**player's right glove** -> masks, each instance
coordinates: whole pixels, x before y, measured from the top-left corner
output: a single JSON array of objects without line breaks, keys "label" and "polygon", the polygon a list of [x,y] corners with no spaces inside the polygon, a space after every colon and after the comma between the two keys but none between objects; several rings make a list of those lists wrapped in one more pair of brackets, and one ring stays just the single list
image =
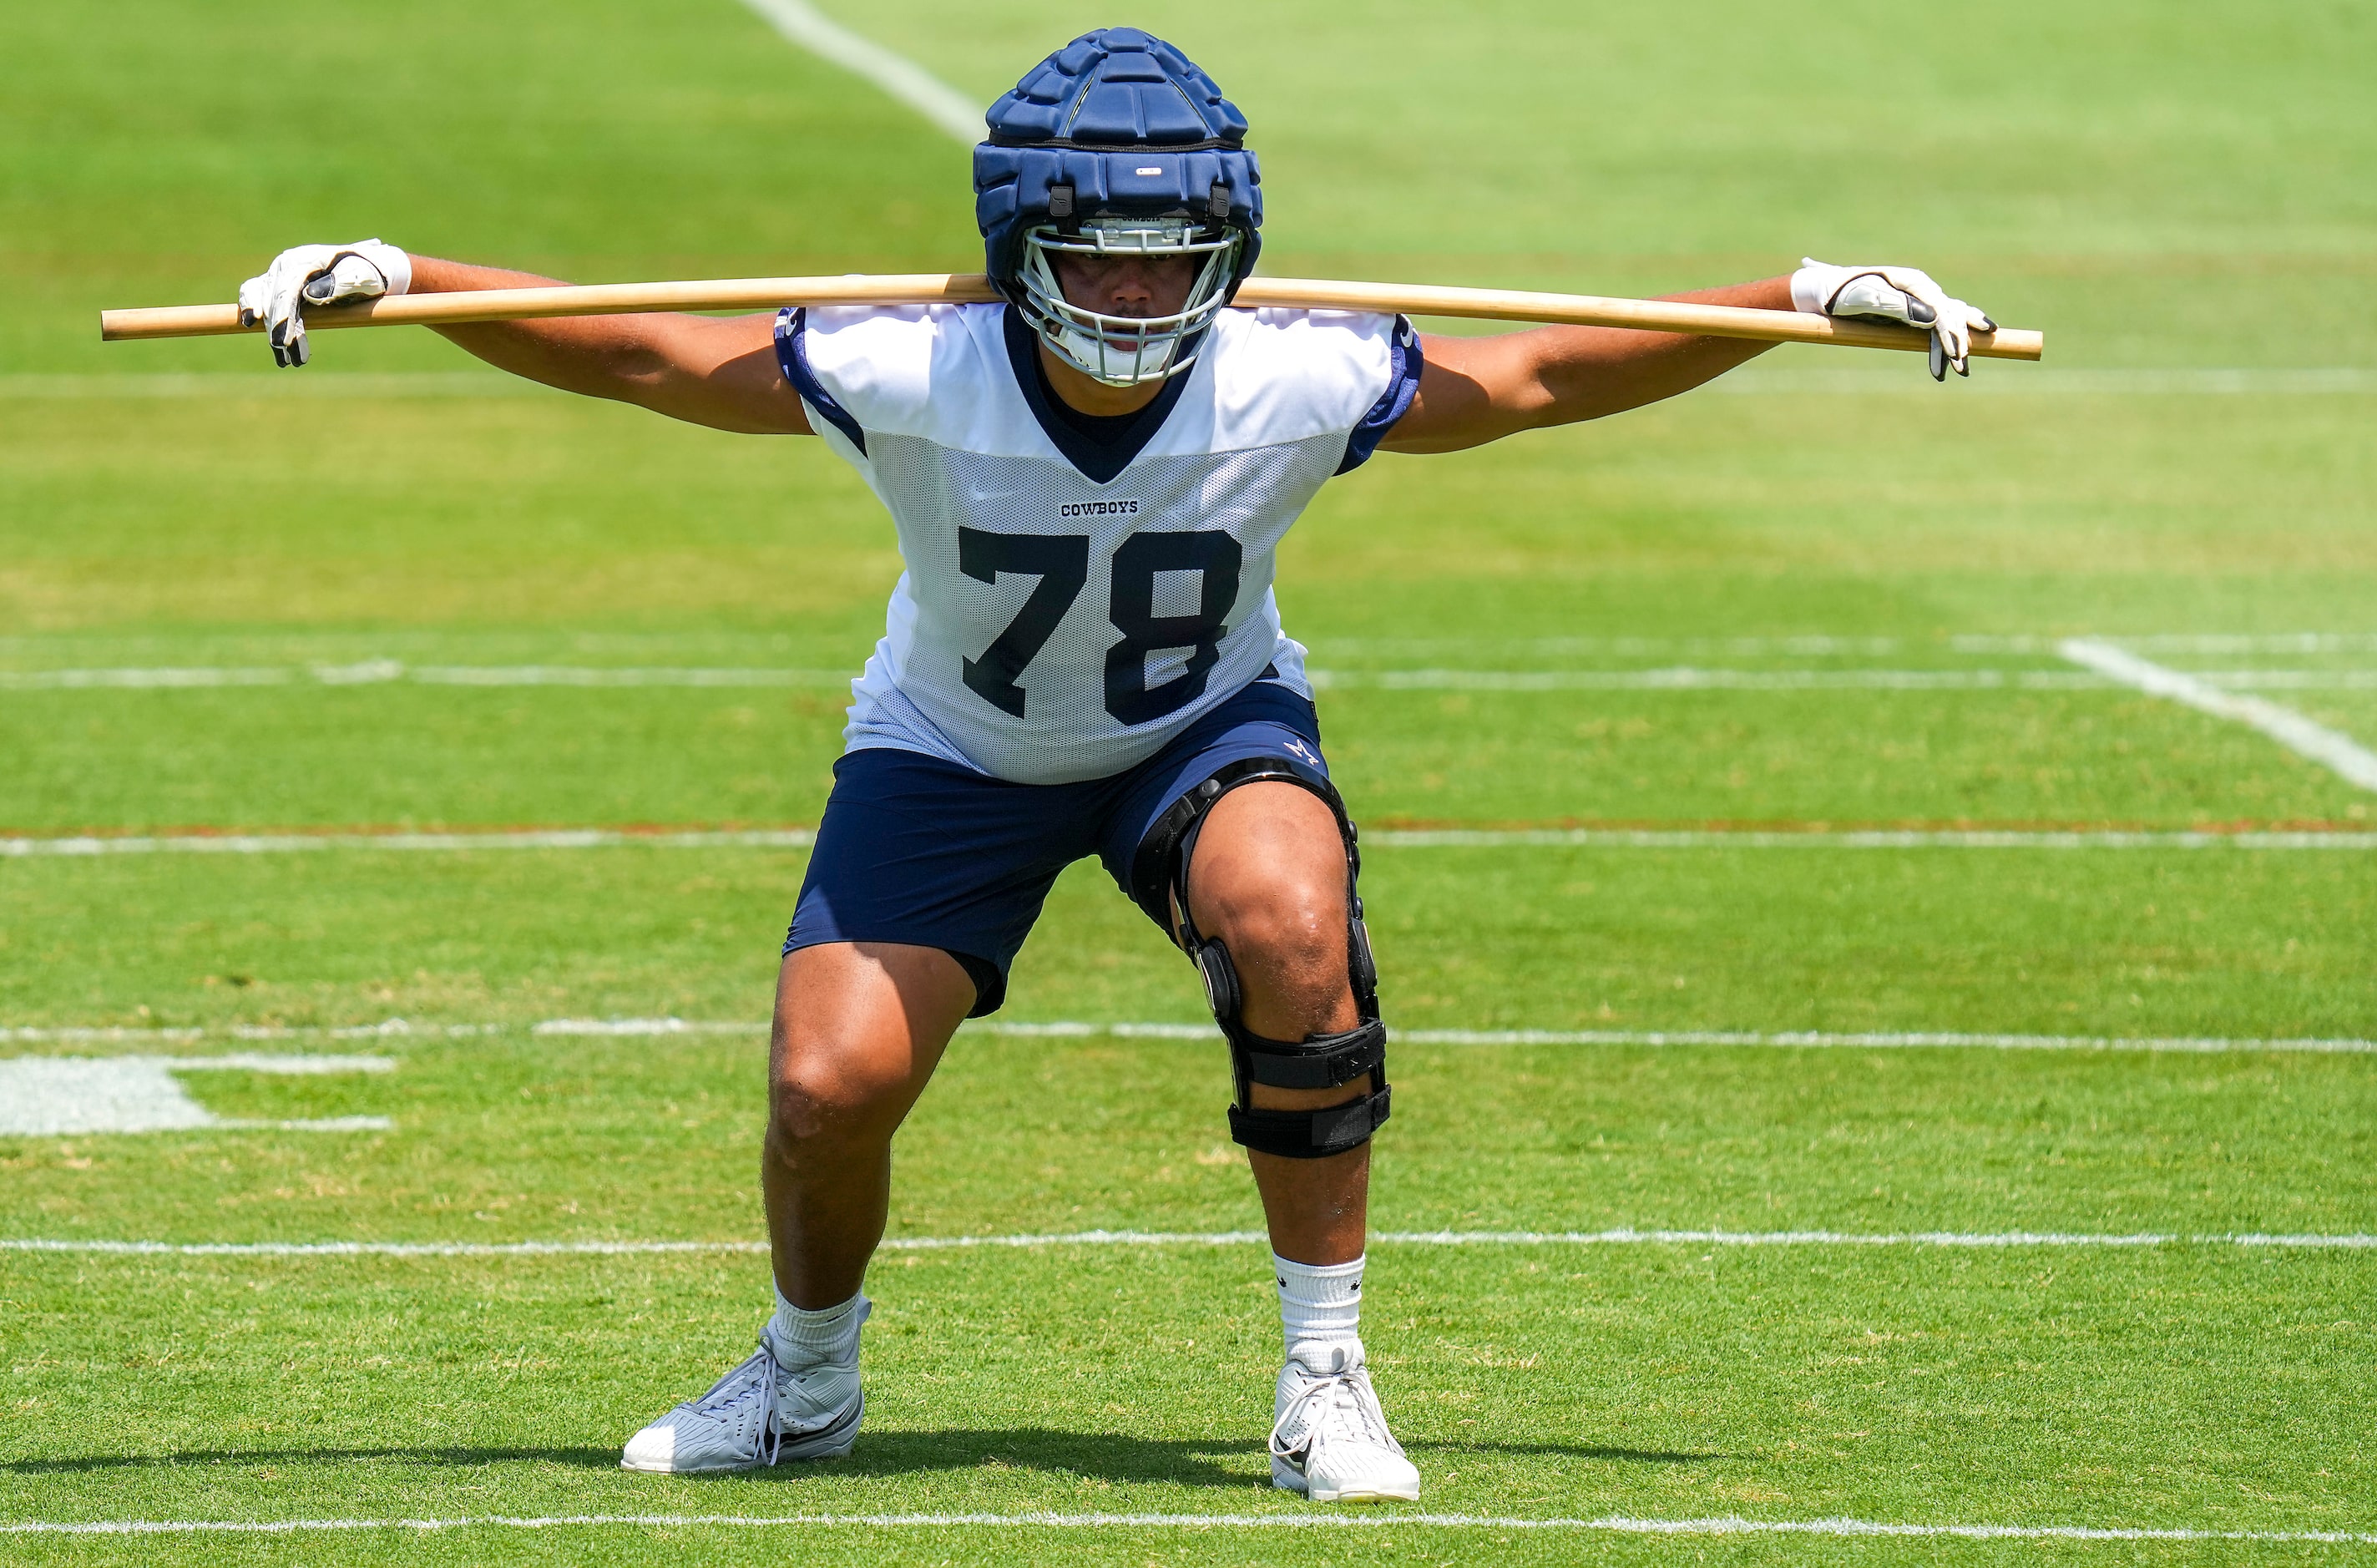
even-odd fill
[{"label": "player's right glove", "polygon": [[302,315],[304,307],[405,293],[410,286],[412,268],[408,255],[396,247],[373,239],[344,245],[311,245],[290,248],[277,256],[265,272],[244,282],[237,296],[242,325],[265,323],[276,365],[286,368],[305,365],[310,353]]},{"label": "player's right glove", "polygon": [[1825,264],[1808,257],[1790,281],[1793,302],[1798,311],[1840,317],[1867,317],[1914,326],[1930,332],[1929,366],[1934,380],[1943,380],[1948,367],[1966,376],[1971,331],[1995,331],[1995,324],[1984,312],[1948,295],[1927,273],[1915,269],[1885,265],[1843,267]]}]

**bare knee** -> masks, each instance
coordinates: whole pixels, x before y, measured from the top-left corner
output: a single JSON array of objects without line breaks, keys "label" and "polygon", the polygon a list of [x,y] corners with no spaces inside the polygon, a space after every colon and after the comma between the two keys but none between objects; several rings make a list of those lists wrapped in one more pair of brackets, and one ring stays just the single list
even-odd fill
[{"label": "bare knee", "polygon": [[1313,794],[1292,784],[1257,784],[1235,792],[1217,804],[1198,845],[1188,884],[1199,930],[1224,942],[1240,980],[1248,1027],[1272,1037],[1292,1038],[1352,1027],[1356,1020],[1348,967],[1347,877],[1343,842],[1332,812]]},{"label": "bare knee", "polygon": [[1332,993],[1346,987],[1346,918],[1342,874],[1332,884],[1279,876],[1257,885],[1223,891],[1214,900],[1214,918],[1206,934],[1222,939],[1248,985],[1283,989],[1298,995],[1317,991]]},{"label": "bare knee", "polygon": [[868,1071],[863,1063],[824,1049],[785,1054],[778,1062],[770,1082],[769,1144],[788,1157],[801,1157],[887,1142],[908,1107],[905,1078]]},{"label": "bare knee", "polygon": [[769,1147],[770,1157],[813,1163],[886,1145],[926,1083],[950,1036],[973,1000],[973,981],[954,960],[939,950],[890,944],[835,943],[800,949],[788,955],[782,969],[770,1053]]}]

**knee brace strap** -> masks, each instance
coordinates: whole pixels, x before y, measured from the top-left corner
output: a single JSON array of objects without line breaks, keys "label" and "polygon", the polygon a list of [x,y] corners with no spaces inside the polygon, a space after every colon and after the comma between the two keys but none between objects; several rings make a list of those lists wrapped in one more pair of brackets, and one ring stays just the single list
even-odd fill
[{"label": "knee brace strap", "polygon": [[[1231,1047],[1238,1095],[1227,1116],[1234,1141],[1251,1149],[1285,1157],[1326,1157],[1361,1145],[1389,1119],[1391,1088],[1384,1080],[1386,1029],[1376,1018],[1350,1031],[1312,1036],[1300,1044],[1276,1041],[1247,1032],[1233,1019],[1224,1022]],[[1314,1109],[1295,1110],[1252,1107],[1248,1084],[1306,1089],[1334,1088],[1375,1071],[1379,1089],[1345,1103]]]},{"label": "knee brace strap", "polygon": [[1228,1118],[1234,1141],[1255,1151],[1289,1157],[1317,1158],[1335,1155],[1364,1144],[1389,1118],[1391,1089],[1382,1085],[1377,1092],[1344,1105],[1316,1110],[1296,1111],[1229,1107]]},{"label": "knee brace strap", "polygon": [[1235,1066],[1244,1081],[1275,1087],[1308,1089],[1333,1088],[1383,1067],[1387,1030],[1381,1022],[1373,1020],[1343,1033],[1312,1035],[1301,1043],[1275,1041],[1236,1028],[1230,1037]]}]

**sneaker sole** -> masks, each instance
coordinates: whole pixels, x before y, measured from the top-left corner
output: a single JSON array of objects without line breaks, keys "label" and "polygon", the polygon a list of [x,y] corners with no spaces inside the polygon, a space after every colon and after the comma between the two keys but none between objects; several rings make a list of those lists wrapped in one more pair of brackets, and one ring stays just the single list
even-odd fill
[{"label": "sneaker sole", "polygon": [[[779,1449],[776,1462],[845,1458],[854,1447],[865,1407],[864,1392],[852,1407],[830,1426],[783,1442]],[[690,1475],[741,1473],[768,1467],[769,1462],[758,1458],[704,1466],[645,1465],[632,1463],[623,1455],[619,1468],[637,1473]]]},{"label": "sneaker sole", "polygon": [[1416,1502],[1419,1494],[1416,1486],[1407,1490],[1350,1489],[1336,1490],[1313,1490],[1306,1477],[1274,1456],[1272,1463],[1272,1479],[1275,1488],[1304,1496],[1315,1502]]},{"label": "sneaker sole", "polygon": [[1306,1491],[1309,1500],[1318,1502],[1374,1503],[1392,1501],[1415,1502],[1418,1500],[1418,1490],[1414,1488],[1407,1490],[1372,1490],[1334,1491]]}]

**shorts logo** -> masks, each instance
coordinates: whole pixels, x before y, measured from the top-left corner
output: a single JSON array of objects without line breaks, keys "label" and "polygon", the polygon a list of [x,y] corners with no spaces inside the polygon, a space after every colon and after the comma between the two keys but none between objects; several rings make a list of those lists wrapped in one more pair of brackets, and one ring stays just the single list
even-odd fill
[{"label": "shorts logo", "polygon": [[1140,509],[1140,501],[1134,497],[1126,499],[1092,501],[1064,504],[1058,508],[1058,517],[1066,519],[1114,516],[1135,516]]}]

